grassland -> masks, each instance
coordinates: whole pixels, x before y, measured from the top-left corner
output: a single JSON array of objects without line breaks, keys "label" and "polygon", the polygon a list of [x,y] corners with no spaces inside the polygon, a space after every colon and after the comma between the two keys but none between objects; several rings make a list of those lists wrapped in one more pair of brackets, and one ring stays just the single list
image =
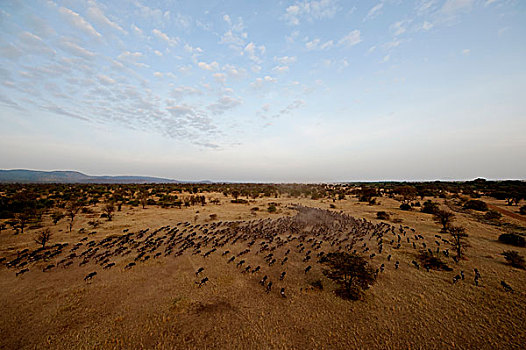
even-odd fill
[{"label": "grassland", "polygon": [[[360,202],[354,197],[334,201],[287,197],[250,199],[246,204],[232,203],[219,192],[206,196],[219,199],[221,203],[178,209],[165,209],[149,206],[145,208],[124,206],[110,222],[101,218],[102,225],[96,229],[88,229],[88,221],[99,218],[103,205],[92,205],[93,214],[79,214],[70,233],[65,219],[54,225],[49,217],[44,217],[43,227],[15,235],[13,230],[7,229],[0,233],[0,257],[7,257],[0,267],[0,348],[11,349],[47,348],[58,349],[116,349],[120,348],[179,349],[403,349],[413,348],[518,349],[526,345],[526,271],[509,266],[501,255],[503,250],[513,249],[525,256],[526,248],[510,247],[497,241],[499,234],[525,226],[521,216],[506,215],[505,201],[481,198],[494,208],[501,208],[504,215],[498,224],[485,221],[477,213],[456,207],[453,202],[432,198],[443,208],[455,211],[455,224],[464,226],[469,234],[465,258],[456,263],[451,258],[441,257],[454,271],[427,271],[412,264],[424,243],[433,248],[447,248],[435,235],[447,237],[429,214],[399,210],[400,202],[383,196],[375,206]],[[396,234],[386,235],[383,252],[379,253],[370,234],[354,246],[375,268],[385,263],[385,269],[360,301],[343,300],[334,294],[335,284],[325,277],[314,253],[312,260],[304,262],[305,252],[320,236],[308,231],[283,230],[275,234],[287,243],[280,246],[273,240],[257,238],[251,247],[248,240],[229,241],[205,258],[203,254],[212,249],[212,244],[198,249],[194,246],[180,253],[165,256],[166,238],[146,261],[142,256],[130,270],[123,268],[137,256],[137,249],[127,255],[112,254],[108,260],[116,265],[107,269],[94,258],[80,267],[80,254],[88,249],[87,242],[94,241],[102,253],[104,239],[128,234],[138,242],[157,231],[152,240],[168,235],[175,228],[185,236],[195,231],[194,242],[222,228],[257,235],[257,227],[297,215],[294,204],[331,211],[338,215],[348,215],[377,224],[376,213],[383,210],[390,214],[390,221],[382,221],[392,226]],[[22,268],[8,267],[4,263],[17,258],[17,252],[38,249],[34,238],[43,228],[50,228],[53,235],[50,244],[69,243],[56,258],[27,263],[29,271],[17,276]],[[70,266],[55,266],[81,241]],[[258,251],[266,242],[278,261],[270,267],[264,257],[270,251]],[[268,275],[274,285],[270,294],[258,283],[263,275]],[[261,266],[261,273],[241,273],[246,265]],[[337,248],[325,240],[318,251],[330,251]],[[481,272],[480,286],[474,284],[474,268]],[[453,285],[453,278],[463,270],[466,278]],[[396,249],[400,225],[404,231],[400,248]],[[312,287],[312,281],[322,281],[323,290]],[[271,202],[276,204],[277,212],[269,213],[267,209]],[[291,249],[288,261],[281,265],[286,249]],[[510,285],[514,292],[504,291],[501,280]],[[205,276],[210,280],[199,288],[197,283]],[[90,281],[83,281],[90,272],[98,272]],[[366,243],[371,250],[363,253],[361,243]],[[240,259],[247,261],[242,267],[235,266]],[[226,263],[233,254],[237,256],[233,263]],[[285,288],[286,298],[280,295],[279,288]],[[425,238],[414,241],[414,234],[419,234]],[[50,264],[56,265],[45,272],[41,271]],[[287,274],[282,282],[279,277],[284,270]],[[304,238],[287,241],[287,236]],[[400,268],[394,269],[395,261],[400,261]],[[244,249],[251,249],[248,253],[238,256]],[[205,270],[196,277],[198,267]],[[140,231],[150,229],[140,238]],[[412,247],[413,242],[419,244],[418,249]],[[155,259],[155,252],[164,252]],[[304,272],[309,264],[313,270]]]}]

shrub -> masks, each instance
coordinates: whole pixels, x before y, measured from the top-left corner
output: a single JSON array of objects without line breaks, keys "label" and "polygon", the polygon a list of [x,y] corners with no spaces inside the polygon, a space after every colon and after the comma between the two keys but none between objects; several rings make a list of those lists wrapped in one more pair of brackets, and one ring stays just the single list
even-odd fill
[{"label": "shrub", "polygon": [[526,245],[526,241],[524,237],[518,234],[512,233],[507,233],[505,234],[501,234],[498,239],[501,242],[507,244],[514,245],[512,246],[525,247]]},{"label": "shrub", "polygon": [[452,271],[453,269],[451,268],[439,258],[439,257],[432,254],[427,251],[421,251],[418,257],[424,267],[428,267],[431,269],[441,271]]},{"label": "shrub", "polygon": [[323,256],[319,262],[329,267],[322,272],[328,277],[341,286],[334,292],[339,296],[345,299],[357,300],[361,298],[365,290],[369,288],[375,281],[375,275],[372,269],[364,258],[360,256],[343,252],[332,252]]},{"label": "shrub", "polygon": [[412,209],[411,205],[407,203],[403,203],[400,205],[400,209],[403,210],[408,211]]},{"label": "shrub", "polygon": [[330,206],[331,209],[335,209],[337,207],[335,205],[331,203]]},{"label": "shrub", "polygon": [[240,199],[231,200],[231,203],[244,204],[248,203],[248,201],[244,199],[242,199],[238,198]]},{"label": "shrub", "polygon": [[384,211],[379,211],[378,213],[377,211],[376,217],[377,215],[377,219],[384,220],[389,220],[390,217],[389,214]]},{"label": "shrub", "polygon": [[276,206],[273,204],[269,204],[268,208],[267,209],[268,212],[271,213],[275,213],[277,210]]},{"label": "shrub", "polygon": [[421,212],[430,214],[434,214],[439,208],[437,203],[432,202],[431,200],[426,200],[428,201],[424,202]]},{"label": "shrub", "polygon": [[512,266],[518,268],[525,269],[525,262],[524,257],[523,257],[516,251],[504,251],[502,254],[505,258],[508,263]]},{"label": "shrub", "polygon": [[323,290],[323,284],[321,280],[319,279],[314,281],[313,281],[309,283],[313,288],[319,290]]},{"label": "shrub", "polygon": [[519,210],[520,214],[522,215],[526,215],[526,205],[522,206]]},{"label": "shrub", "polygon": [[484,202],[480,200],[469,200],[464,204],[464,208],[467,209],[471,209],[479,211],[487,211],[488,209],[487,204]]},{"label": "shrub", "polygon": [[490,210],[489,211],[488,210],[484,216],[484,218],[487,220],[499,220],[502,216],[502,214],[496,211]]}]

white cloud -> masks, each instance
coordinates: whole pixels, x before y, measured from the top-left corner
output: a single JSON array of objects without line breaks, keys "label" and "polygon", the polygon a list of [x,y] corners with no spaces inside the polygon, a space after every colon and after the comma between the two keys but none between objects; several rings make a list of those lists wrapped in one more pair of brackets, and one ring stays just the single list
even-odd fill
[{"label": "white cloud", "polygon": [[82,17],[77,13],[69,9],[64,7],[59,7],[59,11],[68,22],[72,25],[76,27],[84,32],[89,35],[96,38],[101,38],[101,34],[96,31],[90,23],[89,23]]},{"label": "white cloud", "polygon": [[91,59],[95,57],[95,53],[86,49],[69,39],[63,38],[59,43],[59,45],[62,50],[74,55],[80,57],[87,59]]},{"label": "white cloud", "polygon": [[311,51],[312,50],[326,50],[331,48],[334,44],[333,40],[330,40],[323,43],[320,42],[322,41],[318,38],[313,39],[313,40],[306,42],[305,46],[307,50]]},{"label": "white cloud", "polygon": [[362,41],[361,36],[361,32],[358,30],[353,30],[341,39],[339,40],[338,44],[342,46],[346,46],[348,47],[353,46],[361,42]]},{"label": "white cloud", "polygon": [[102,85],[113,85],[117,82],[115,80],[105,75],[101,74],[100,73],[97,77],[99,81]]},{"label": "white cloud", "polygon": [[252,88],[257,89],[261,89],[264,85],[270,83],[274,83],[278,80],[268,75],[263,78],[256,78],[256,80],[252,83],[250,84]]},{"label": "white cloud", "polygon": [[153,75],[157,78],[161,78],[163,77],[163,73],[159,72],[154,72]]},{"label": "white cloud", "polygon": [[202,91],[193,87],[187,86],[179,86],[181,87],[174,88],[171,92],[171,96],[172,96],[177,99],[181,99],[188,96],[197,95],[202,95],[203,93]]},{"label": "white cloud", "polygon": [[219,63],[215,61],[214,61],[210,63],[202,62],[198,62],[198,67],[204,70],[211,71],[217,71],[219,68]]},{"label": "white cloud", "polygon": [[287,66],[277,66],[273,68],[272,71],[276,73],[285,73],[289,71],[289,67]]},{"label": "white cloud", "polygon": [[474,4],[474,0],[447,0],[442,7],[440,11],[444,15],[449,18],[454,17],[458,14],[462,12],[467,12],[471,10]]},{"label": "white cloud", "polygon": [[425,21],[424,22],[421,27],[422,30],[427,31],[431,29],[432,27],[433,29],[433,24],[429,22]]},{"label": "white cloud", "polygon": [[390,29],[394,36],[398,36],[406,32],[407,30],[407,25],[411,22],[407,20],[402,20],[394,23],[390,26]]},{"label": "white cloud", "polygon": [[223,114],[229,110],[233,109],[238,106],[242,104],[242,100],[238,98],[233,97],[229,96],[223,96],[216,102],[212,104],[211,104],[207,107],[212,113],[213,114],[218,115]]},{"label": "white cloud", "polygon": [[226,74],[222,73],[215,73],[214,72],[213,77],[218,83],[225,83],[226,81]]},{"label": "white cloud", "polygon": [[159,50],[154,50],[154,54],[161,57],[162,56],[163,56],[162,52],[158,51]]},{"label": "white cloud", "polygon": [[282,65],[289,65],[294,63],[297,61],[297,57],[295,56],[284,56],[282,57],[274,57],[274,60]]},{"label": "white cloud", "polygon": [[465,55],[466,55],[470,54],[471,50],[469,49],[464,49],[463,51],[462,49],[462,54]]},{"label": "white cloud", "polygon": [[369,10],[367,14],[363,20],[364,21],[370,20],[376,18],[381,12],[382,7],[383,9],[383,4],[384,3],[380,2]]},{"label": "white cloud", "polygon": [[301,19],[306,19],[309,21],[333,18],[338,10],[337,1],[333,0],[305,0],[303,1],[296,1],[294,5],[291,5],[286,8],[283,18],[291,25],[299,25]]},{"label": "white cloud", "polygon": [[143,34],[143,31],[138,27],[135,25],[131,25],[131,27],[135,33],[136,34],[140,36],[144,35]]},{"label": "white cloud", "polygon": [[100,8],[96,6],[95,2],[90,2],[90,6],[87,11],[87,15],[91,20],[99,25],[108,27],[118,31],[124,34],[128,34],[118,23],[114,22],[107,18]]},{"label": "white cloud", "polygon": [[178,38],[172,38],[165,33],[157,29],[153,29],[152,32],[155,36],[162,40],[166,42],[171,46],[175,46],[178,42]]},{"label": "white cloud", "polygon": [[265,53],[266,49],[264,45],[257,46],[252,42],[251,42],[245,46],[244,51],[248,55],[249,59],[250,59],[258,64],[262,62],[262,59],[257,54],[262,55]]}]

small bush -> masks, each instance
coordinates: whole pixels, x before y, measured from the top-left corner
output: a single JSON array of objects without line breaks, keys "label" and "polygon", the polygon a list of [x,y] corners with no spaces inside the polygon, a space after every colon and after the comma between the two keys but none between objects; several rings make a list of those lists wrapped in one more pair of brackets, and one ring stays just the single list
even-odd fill
[{"label": "small bush", "polygon": [[520,206],[519,213],[522,215],[526,215],[526,205],[525,205],[521,207]]},{"label": "small bush", "polygon": [[439,258],[439,257],[432,254],[427,251],[421,251],[418,257],[424,267],[428,267],[431,269],[441,271],[452,271],[452,268],[451,268]]},{"label": "small bush", "polygon": [[313,288],[321,291],[322,289],[323,291],[323,284],[321,280],[319,279],[314,281],[313,281],[309,283]]},{"label": "small bush", "polygon": [[469,200],[464,204],[464,208],[467,209],[471,209],[479,211],[487,211],[488,209],[487,204],[484,202],[480,200]]},{"label": "small bush", "polygon": [[233,200],[231,200],[231,203],[244,204],[248,203],[248,201],[244,199],[238,199],[240,198]]},{"label": "small bush", "polygon": [[502,254],[505,258],[508,263],[512,266],[518,268],[525,269],[525,262],[524,257],[523,257],[516,251],[504,251]]},{"label": "small bush", "polygon": [[400,209],[406,211],[408,211],[412,209],[411,205],[406,203],[402,203],[400,206]]},{"label": "small bush", "polygon": [[217,214],[210,214],[209,216],[210,220],[216,220],[218,216]]},{"label": "small bush", "polygon": [[271,213],[275,213],[277,210],[276,206],[273,204],[269,204],[268,208],[267,209],[268,212]]},{"label": "small bush", "polygon": [[379,211],[378,213],[377,211],[376,217],[377,215],[377,219],[384,220],[389,220],[390,217],[389,214],[384,211]]},{"label": "small bush", "polygon": [[487,220],[499,220],[502,216],[502,214],[496,211],[490,210],[489,211],[488,210],[484,216],[484,218]]},{"label": "small bush", "polygon": [[432,202],[431,200],[426,200],[428,201],[424,202],[421,212],[430,214],[434,214],[439,208],[437,203]]},{"label": "small bush", "polygon": [[334,204],[330,204],[330,208],[333,209],[337,208],[336,207]]},{"label": "small bush", "polygon": [[524,237],[520,235],[513,233],[507,233],[505,234],[501,234],[498,239],[501,242],[507,244],[514,245],[512,246],[525,247],[526,245],[526,241]]}]

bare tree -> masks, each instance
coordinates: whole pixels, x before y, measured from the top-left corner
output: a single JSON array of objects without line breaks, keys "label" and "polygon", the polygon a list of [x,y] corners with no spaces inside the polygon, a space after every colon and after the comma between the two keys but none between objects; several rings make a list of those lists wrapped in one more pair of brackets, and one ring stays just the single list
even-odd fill
[{"label": "bare tree", "polygon": [[44,249],[46,244],[48,242],[49,242],[52,235],[50,229],[48,228],[40,232],[35,240],[36,243],[41,244]]},{"label": "bare tree", "polygon": [[108,219],[108,221],[111,221],[113,217],[113,215],[115,211],[115,206],[113,202],[109,202],[104,206],[103,211]]},{"label": "bare tree", "polygon": [[442,225],[443,226],[441,232],[447,232],[447,230],[454,218],[454,213],[444,210],[437,209],[433,214],[435,222]]},{"label": "bare tree", "polygon": [[447,230],[450,234],[452,238],[452,242],[451,243],[453,247],[456,252],[456,255],[458,259],[462,258],[462,254],[465,249],[468,245],[466,239],[468,236],[465,231],[466,231],[464,227],[458,226],[449,226]]},{"label": "bare tree", "polygon": [[66,214],[70,220],[69,225],[69,232],[71,232],[73,227],[74,219],[81,209],[83,205],[79,202],[75,201],[76,202],[69,202],[66,208]]}]

